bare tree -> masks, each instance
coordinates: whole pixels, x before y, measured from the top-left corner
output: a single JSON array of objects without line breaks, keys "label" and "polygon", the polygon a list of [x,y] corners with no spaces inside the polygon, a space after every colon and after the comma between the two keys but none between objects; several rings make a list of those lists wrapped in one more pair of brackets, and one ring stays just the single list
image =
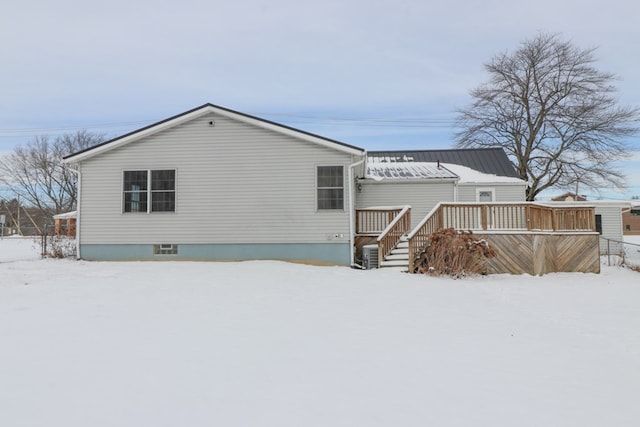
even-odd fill
[{"label": "bare tree", "polygon": [[580,185],[594,189],[605,186],[624,187],[624,176],[612,163],[627,155],[628,149],[625,139],[637,133],[640,109],[618,106],[615,98],[614,75],[598,71],[593,65],[595,49],[579,49],[556,34],[540,34],[532,39],[524,41],[516,51],[497,55],[485,67],[489,75],[489,81],[470,92],[473,100],[470,106],[458,111],[457,125],[462,130],[455,136],[460,147],[502,147],[515,164],[520,177],[527,182],[527,200],[533,200],[542,191],[551,187],[576,187]]},{"label": "bare tree", "polygon": [[100,143],[104,140],[104,135],[82,130],[72,134],[67,134],[53,138],[46,136],[38,136],[24,145],[16,147],[13,152],[0,159],[0,180],[14,196],[20,199],[23,204],[37,208],[44,214],[51,215],[75,209],[77,198],[77,177],[62,161],[62,157]]}]

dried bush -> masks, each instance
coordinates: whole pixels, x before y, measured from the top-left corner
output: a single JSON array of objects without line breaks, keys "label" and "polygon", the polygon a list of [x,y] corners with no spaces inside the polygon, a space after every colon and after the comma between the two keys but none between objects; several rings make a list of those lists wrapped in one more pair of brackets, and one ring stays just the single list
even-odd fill
[{"label": "dried bush", "polygon": [[495,252],[484,239],[477,240],[471,231],[457,231],[451,227],[431,234],[429,243],[418,256],[416,262],[416,272],[424,274],[437,275],[446,275],[456,278],[478,274],[487,274],[486,267],[486,260],[496,256]]},{"label": "dried bush", "polygon": [[43,257],[54,258],[64,258],[75,257],[76,253],[76,242],[74,238],[63,236],[55,236],[45,236],[46,241],[43,250]]}]

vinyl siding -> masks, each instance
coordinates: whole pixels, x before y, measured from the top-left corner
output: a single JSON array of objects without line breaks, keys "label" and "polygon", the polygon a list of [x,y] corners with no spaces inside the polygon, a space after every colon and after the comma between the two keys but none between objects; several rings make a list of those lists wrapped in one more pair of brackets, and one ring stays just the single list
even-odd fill
[{"label": "vinyl siding", "polygon": [[[330,235],[343,234],[348,241],[349,226],[347,177],[349,164],[356,160],[349,154],[213,114],[205,116],[85,160],[81,163],[82,189],[80,204],[81,244],[222,243],[234,244],[251,243],[330,243]],[[124,170],[142,170],[147,169],[176,169],[176,213],[122,213],[122,178]],[[344,165],[344,211],[316,211],[316,169],[318,165]],[[215,120],[215,126],[208,125],[211,120]]]},{"label": "vinyl siding", "polygon": [[600,206],[596,205],[594,214],[602,216],[602,233],[600,241],[600,251],[604,254],[608,252],[607,242],[604,238],[616,240],[617,242],[610,242],[609,248],[613,254],[618,254],[622,251],[623,245],[620,243],[617,243],[623,240],[623,235],[622,231],[623,227],[622,220],[622,209],[618,206]]},{"label": "vinyl siding", "polygon": [[454,201],[454,186],[453,182],[420,183],[402,182],[381,182],[361,181],[362,187],[361,191],[356,194],[356,204],[357,208],[364,208],[378,206],[393,206],[410,205],[412,208],[411,213],[412,227],[418,224],[438,202]]},{"label": "vinyl siding", "polygon": [[458,185],[458,201],[463,202],[477,202],[476,190],[479,188],[493,188],[495,191],[495,202],[514,202],[525,201],[526,197],[525,192],[527,187],[523,184],[487,183],[472,184],[464,183]]}]

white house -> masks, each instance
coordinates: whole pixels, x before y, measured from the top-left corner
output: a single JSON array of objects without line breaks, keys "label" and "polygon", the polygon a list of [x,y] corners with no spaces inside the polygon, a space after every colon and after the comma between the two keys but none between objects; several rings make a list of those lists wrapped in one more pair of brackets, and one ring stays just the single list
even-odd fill
[{"label": "white house", "polygon": [[367,152],[363,149],[215,105],[206,104],[194,109],[66,157],[64,161],[77,171],[79,182],[77,221],[78,257],[91,260],[141,259],[277,259],[348,265],[353,263],[355,209],[376,205],[412,205],[414,222],[418,221],[439,201],[524,201],[525,186],[502,150],[440,150],[405,152]]}]

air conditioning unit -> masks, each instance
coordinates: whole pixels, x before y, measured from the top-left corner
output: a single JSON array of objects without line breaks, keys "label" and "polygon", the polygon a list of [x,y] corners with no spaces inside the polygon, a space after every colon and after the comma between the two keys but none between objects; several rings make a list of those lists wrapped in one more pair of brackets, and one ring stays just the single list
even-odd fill
[{"label": "air conditioning unit", "polygon": [[378,268],[379,264],[378,255],[378,244],[372,244],[363,246],[363,267],[366,269],[371,269]]}]

